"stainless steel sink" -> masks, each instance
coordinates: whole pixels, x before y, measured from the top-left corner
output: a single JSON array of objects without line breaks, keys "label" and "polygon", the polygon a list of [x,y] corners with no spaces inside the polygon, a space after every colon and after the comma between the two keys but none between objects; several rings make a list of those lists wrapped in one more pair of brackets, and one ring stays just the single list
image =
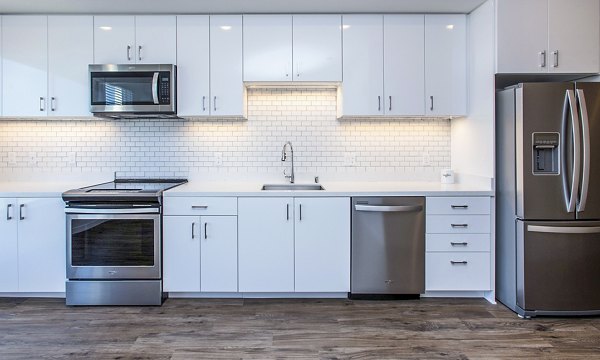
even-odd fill
[{"label": "stainless steel sink", "polygon": [[326,190],[319,184],[265,184],[260,190],[273,190],[277,191],[288,190]]}]

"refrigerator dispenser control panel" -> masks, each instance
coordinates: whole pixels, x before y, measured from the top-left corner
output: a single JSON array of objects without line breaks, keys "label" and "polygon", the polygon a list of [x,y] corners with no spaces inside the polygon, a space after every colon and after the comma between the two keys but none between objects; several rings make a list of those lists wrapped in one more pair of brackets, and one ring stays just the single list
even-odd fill
[{"label": "refrigerator dispenser control panel", "polygon": [[533,147],[532,151],[533,159],[533,175],[559,175],[559,157],[560,145],[559,141],[560,137],[560,133],[551,133],[537,132],[532,134],[532,140]]}]

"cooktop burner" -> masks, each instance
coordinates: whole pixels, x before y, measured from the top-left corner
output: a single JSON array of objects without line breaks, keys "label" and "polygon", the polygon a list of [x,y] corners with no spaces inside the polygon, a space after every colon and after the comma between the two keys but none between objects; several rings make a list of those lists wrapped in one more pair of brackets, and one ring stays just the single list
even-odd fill
[{"label": "cooktop burner", "polygon": [[64,202],[120,202],[124,201],[133,202],[159,202],[162,197],[162,192],[187,182],[187,179],[117,179],[114,181],[77,189],[70,190],[62,194]]}]

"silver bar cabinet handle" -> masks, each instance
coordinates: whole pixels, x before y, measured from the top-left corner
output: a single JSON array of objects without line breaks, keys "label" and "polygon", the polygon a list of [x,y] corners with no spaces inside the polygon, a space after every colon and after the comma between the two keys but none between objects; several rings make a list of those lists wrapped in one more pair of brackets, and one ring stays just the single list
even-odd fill
[{"label": "silver bar cabinet handle", "polygon": [[454,228],[468,228],[468,224],[451,224],[451,227]]},{"label": "silver bar cabinet handle", "polygon": [[214,96],[213,103],[213,108],[215,112],[217,109],[217,96]]},{"label": "silver bar cabinet handle", "polygon": [[204,239],[207,239],[207,222],[205,222],[204,225]]},{"label": "silver bar cabinet handle", "polygon": [[192,205],[191,208],[194,209],[207,209],[208,207],[208,205]]},{"label": "silver bar cabinet handle", "polygon": [[299,220],[302,221],[302,204],[299,204]]},{"label": "silver bar cabinet handle", "polygon": [[451,208],[454,209],[468,209],[469,206],[467,205],[451,205]]},{"label": "silver bar cabinet handle", "polygon": [[392,109],[392,96],[389,96],[389,111],[393,110]]},{"label": "silver bar cabinet handle", "polygon": [[451,244],[450,242],[451,246],[466,246],[469,244],[466,242],[451,242]]},{"label": "silver bar cabinet handle", "polygon": [[540,66],[541,68],[545,68],[546,66],[546,51],[544,50],[539,53],[540,57]]},{"label": "silver bar cabinet handle", "polygon": [[289,204],[286,204],[286,220],[289,220]]},{"label": "silver bar cabinet handle", "polygon": [[51,97],[51,111],[56,111],[56,99],[55,97]]},{"label": "silver bar cabinet handle", "polygon": [[552,53],[554,57],[554,61],[553,66],[555,68],[559,66],[559,52],[560,51],[556,50],[553,52]]},{"label": "silver bar cabinet handle", "polygon": [[589,186],[590,170],[590,157],[591,153],[590,146],[590,127],[586,101],[584,91],[579,88],[576,93],[581,117],[583,145],[583,176],[581,184],[581,189],[580,200],[577,209],[579,212],[583,212],[586,206]]},{"label": "silver bar cabinet handle", "polygon": [[453,265],[466,265],[469,263],[466,261],[451,261],[449,262]]},{"label": "silver bar cabinet handle", "polygon": [[42,111],[45,111],[45,99],[44,97],[40,97],[39,99],[40,103],[40,109],[38,110]]},{"label": "silver bar cabinet handle", "polygon": [[7,204],[7,217],[6,215],[7,220],[12,220],[12,204]]},{"label": "silver bar cabinet handle", "polygon": [[378,96],[378,111],[381,111],[381,96]]},{"label": "silver bar cabinet handle", "polygon": [[129,45],[127,45],[127,57],[128,61],[131,61],[131,46]]},{"label": "silver bar cabinet handle", "polygon": [[140,44],[138,47],[138,60],[141,61],[142,59],[142,47]]},{"label": "silver bar cabinet handle", "polygon": [[434,109],[434,96],[430,96],[430,111],[433,111]]},{"label": "silver bar cabinet handle", "polygon": [[193,221],[191,224],[191,238],[194,239],[195,237],[195,224]]},{"label": "silver bar cabinet handle", "polygon": [[19,209],[19,218],[20,220],[24,220],[25,218],[23,214],[23,210],[25,206],[25,204],[20,204]]},{"label": "silver bar cabinet handle", "polygon": [[206,111],[205,100],[206,100],[206,96],[203,96],[202,99],[202,111]]}]

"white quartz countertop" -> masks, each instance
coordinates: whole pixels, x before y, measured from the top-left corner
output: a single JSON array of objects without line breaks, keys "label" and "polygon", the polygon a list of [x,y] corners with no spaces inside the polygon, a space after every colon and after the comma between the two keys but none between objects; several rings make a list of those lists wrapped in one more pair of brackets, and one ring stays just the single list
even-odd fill
[{"label": "white quartz countertop", "polygon": [[[320,182],[326,190],[274,190],[264,191],[260,189],[265,182],[254,181],[234,182],[202,181],[192,181],[164,192],[164,197],[213,196],[234,196],[238,197],[255,196],[273,197],[286,196],[298,197],[307,196],[313,197],[320,196],[458,196],[493,196],[495,192],[489,187],[473,184],[442,184],[438,182],[400,181],[350,181]],[[270,185],[274,182],[266,182]]]},{"label": "white quartz countertop", "polygon": [[80,180],[78,181],[54,181],[33,180],[29,181],[0,181],[0,197],[60,197],[62,193],[68,190],[82,187],[92,185],[94,182]]}]

